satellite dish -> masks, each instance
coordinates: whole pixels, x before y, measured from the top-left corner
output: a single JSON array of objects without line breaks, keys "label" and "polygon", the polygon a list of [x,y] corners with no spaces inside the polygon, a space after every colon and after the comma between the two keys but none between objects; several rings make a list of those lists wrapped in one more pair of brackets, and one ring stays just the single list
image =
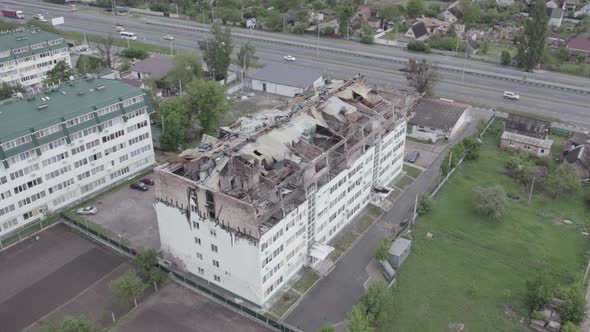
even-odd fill
[{"label": "satellite dish", "polygon": [[72,75],[70,77],[69,75],[69,80],[72,81],[76,78]]}]

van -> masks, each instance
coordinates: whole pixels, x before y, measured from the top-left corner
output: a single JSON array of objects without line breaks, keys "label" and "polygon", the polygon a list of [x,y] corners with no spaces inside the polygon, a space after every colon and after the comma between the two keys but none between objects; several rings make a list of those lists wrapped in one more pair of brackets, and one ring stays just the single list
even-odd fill
[{"label": "van", "polygon": [[120,34],[121,38],[131,40],[137,40],[137,35],[136,37],[135,33],[130,32],[126,31],[121,31]]}]

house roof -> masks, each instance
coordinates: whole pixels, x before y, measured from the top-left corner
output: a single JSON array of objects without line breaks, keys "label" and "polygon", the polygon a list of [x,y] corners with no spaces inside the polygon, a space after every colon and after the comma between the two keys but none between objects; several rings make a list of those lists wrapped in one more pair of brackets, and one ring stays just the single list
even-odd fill
[{"label": "house roof", "polygon": [[388,253],[396,256],[401,256],[411,245],[411,240],[410,240],[400,237],[393,241]]},{"label": "house roof", "polygon": [[512,132],[532,137],[539,138],[544,138],[549,132],[551,128],[551,123],[547,121],[528,117],[519,115],[510,114],[506,122],[506,131]]},{"label": "house roof", "polygon": [[121,98],[125,99],[145,94],[143,90],[118,80],[89,78],[69,81],[55,88],[47,88],[38,93],[24,95],[22,99],[17,97],[0,102],[0,140],[4,141],[31,133],[31,129],[38,130],[96,110],[115,103]]},{"label": "house roof", "polygon": [[447,131],[451,130],[456,124],[459,119],[466,109],[470,107],[469,105],[450,102],[434,99],[428,99],[424,98],[415,106],[413,110],[416,114],[409,120],[408,124],[440,129]]},{"label": "house roof", "polygon": [[573,134],[573,136],[568,140],[571,142],[575,145],[589,145],[590,147],[590,134],[580,133],[577,132]]},{"label": "house roof", "polygon": [[590,53],[590,39],[576,38],[577,39],[572,39],[567,43],[567,47],[568,49],[577,51],[586,52]]},{"label": "house roof", "polygon": [[293,65],[273,63],[265,66],[265,67],[253,73],[250,77],[251,79],[301,88],[305,89],[312,85],[317,79],[322,77],[322,72],[314,69]]},{"label": "house roof", "polygon": [[[19,28],[12,30],[4,31],[0,32],[0,52],[23,48],[29,46],[28,50],[16,54],[11,51],[9,57],[12,59],[16,59],[53,50],[60,49],[67,47],[67,43],[63,37],[59,35],[34,28]],[[39,44],[51,41],[53,45],[46,44],[45,45],[34,50],[29,47],[32,45]],[[7,58],[3,58],[3,61],[7,61]]]},{"label": "house roof", "polygon": [[547,139],[541,139],[515,133],[514,132],[504,131],[501,137],[503,139],[516,142],[546,149],[550,149],[554,141]]},{"label": "house roof", "polygon": [[325,15],[335,15],[336,11],[328,8],[326,9],[321,9],[316,11],[320,13],[321,13]]},{"label": "house roof", "polygon": [[558,18],[556,19],[562,18],[564,13],[563,9],[559,8],[553,8],[547,7],[546,10],[547,15],[551,18]]},{"label": "house roof", "polygon": [[132,67],[132,71],[142,73],[146,73],[150,75],[150,78],[157,79],[161,79],[165,77],[170,71],[174,66],[174,59],[172,56],[160,55],[154,55],[137,63]]},{"label": "house roof", "polygon": [[413,24],[411,28],[413,32],[415,38],[417,39],[428,34],[425,23],[421,21],[420,22]]}]

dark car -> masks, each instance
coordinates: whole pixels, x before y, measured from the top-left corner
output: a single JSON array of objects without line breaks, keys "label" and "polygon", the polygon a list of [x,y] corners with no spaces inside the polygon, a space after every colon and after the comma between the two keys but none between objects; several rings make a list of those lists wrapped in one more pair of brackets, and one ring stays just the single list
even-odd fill
[{"label": "dark car", "polygon": [[148,178],[144,178],[140,180],[140,182],[150,186],[155,184],[155,182],[153,178],[146,177]]},{"label": "dark car", "polygon": [[415,163],[418,159],[420,157],[420,153],[416,151],[412,151],[414,152],[409,153],[407,157],[406,156],[406,161],[411,163]]},{"label": "dark car", "polygon": [[135,182],[130,185],[130,188],[138,190],[146,191],[148,190],[148,186],[145,183],[141,182]]}]

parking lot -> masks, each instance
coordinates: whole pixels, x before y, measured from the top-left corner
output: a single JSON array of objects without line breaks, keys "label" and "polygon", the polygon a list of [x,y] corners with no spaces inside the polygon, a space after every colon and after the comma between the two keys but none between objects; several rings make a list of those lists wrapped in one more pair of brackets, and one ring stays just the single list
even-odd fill
[{"label": "parking lot", "polygon": [[98,210],[97,214],[92,216],[86,216],[86,218],[110,231],[114,237],[131,242],[131,246],[136,248],[153,249],[159,250],[160,244],[156,215],[153,205],[155,201],[154,190],[153,186],[149,186],[148,191],[143,191],[131,189],[128,185],[120,189],[102,197],[97,201],[96,206]]},{"label": "parking lot", "polygon": [[58,224],[38,234],[40,239],[31,238],[0,252],[0,314],[1,330],[7,332],[33,329],[37,321],[51,316],[59,320],[65,316],[57,317],[54,312],[66,307],[77,308],[78,311],[67,313],[76,315],[82,312],[89,318],[97,322],[103,321],[102,316],[108,317],[111,311],[118,313],[121,309],[110,300],[110,291],[105,294],[104,290],[93,292],[87,291],[103,282],[107,283],[126,264],[127,258],[113,252],[78,235],[67,226],[62,224]]},{"label": "parking lot", "polygon": [[440,144],[419,143],[411,140],[407,140],[405,149],[406,153],[406,159],[409,153],[416,151],[420,153],[419,157],[414,164],[423,168],[428,168],[436,159],[440,154],[446,148],[447,144],[439,143]]}]

